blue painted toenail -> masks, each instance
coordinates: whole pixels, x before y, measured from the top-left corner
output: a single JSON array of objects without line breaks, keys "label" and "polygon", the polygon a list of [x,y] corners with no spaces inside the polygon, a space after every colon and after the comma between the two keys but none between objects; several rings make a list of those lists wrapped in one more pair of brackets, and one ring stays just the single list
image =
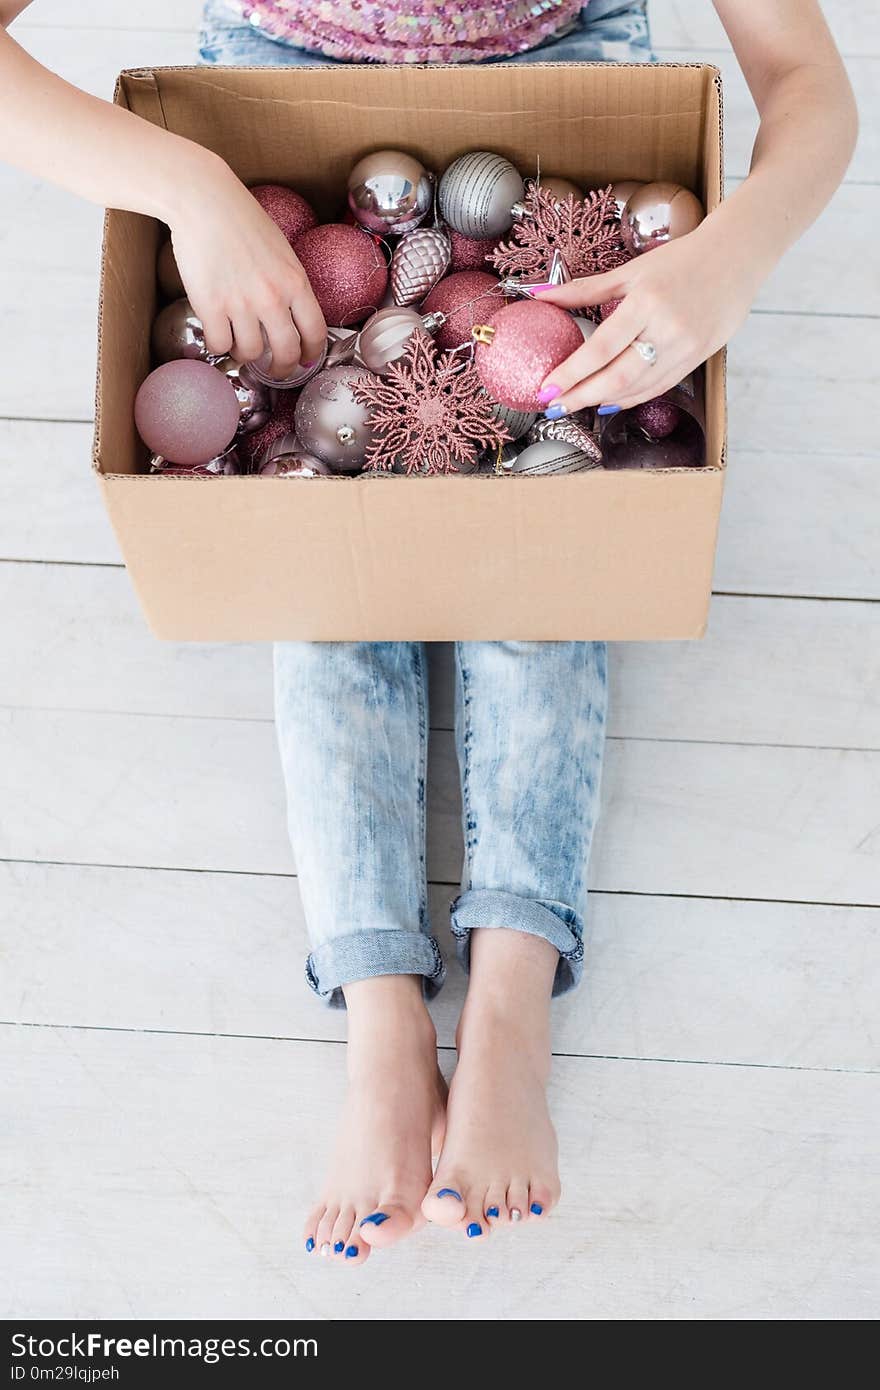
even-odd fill
[{"label": "blue painted toenail", "polygon": [[476,1222],[471,1222],[467,1228],[466,1233],[469,1238],[474,1238],[482,1235],[482,1228],[480,1224]]},{"label": "blue painted toenail", "polygon": [[490,1206],[486,1212],[487,1218],[499,1218],[499,1208],[496,1206]]},{"label": "blue painted toenail", "polygon": [[460,1201],[462,1200],[461,1195],[458,1191],[450,1188],[443,1188],[436,1194],[438,1198],[441,1198],[450,1195]]},{"label": "blue painted toenail", "polygon": [[305,1241],[305,1248],[308,1253],[310,1253],[314,1250],[315,1246],[315,1242],[314,1238],[310,1237]]},{"label": "blue painted toenail", "polygon": [[357,1245],[349,1245],[345,1251],[345,1257],[348,1259],[356,1258],[359,1252]]},{"label": "blue painted toenail", "polygon": [[345,1247],[343,1241],[337,1241],[334,1246],[334,1254],[342,1253]]},{"label": "blue painted toenail", "polygon": [[368,1224],[379,1226],[388,1219],[388,1215],[382,1212],[377,1212],[362,1219],[359,1225],[362,1227]]},{"label": "blue painted toenail", "polygon": [[530,1212],[539,1217],[544,1211],[542,1204],[534,1201],[530,1206]]}]

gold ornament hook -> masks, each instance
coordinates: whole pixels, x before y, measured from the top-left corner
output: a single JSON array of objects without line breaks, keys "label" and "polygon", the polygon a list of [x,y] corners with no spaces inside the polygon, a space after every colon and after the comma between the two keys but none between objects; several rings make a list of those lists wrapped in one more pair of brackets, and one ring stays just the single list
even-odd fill
[{"label": "gold ornament hook", "polygon": [[472,337],[477,343],[486,344],[491,344],[495,336],[496,330],[493,326],[482,324],[472,326]]}]

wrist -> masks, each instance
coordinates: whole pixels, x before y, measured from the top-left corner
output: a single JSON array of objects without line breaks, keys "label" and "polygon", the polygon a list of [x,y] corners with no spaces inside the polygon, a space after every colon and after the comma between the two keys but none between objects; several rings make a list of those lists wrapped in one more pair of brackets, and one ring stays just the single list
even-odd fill
[{"label": "wrist", "polygon": [[164,150],[163,171],[157,186],[155,215],[171,227],[195,217],[203,217],[205,207],[221,195],[223,187],[236,177],[221,157],[195,142],[175,136],[176,147],[170,160]]}]

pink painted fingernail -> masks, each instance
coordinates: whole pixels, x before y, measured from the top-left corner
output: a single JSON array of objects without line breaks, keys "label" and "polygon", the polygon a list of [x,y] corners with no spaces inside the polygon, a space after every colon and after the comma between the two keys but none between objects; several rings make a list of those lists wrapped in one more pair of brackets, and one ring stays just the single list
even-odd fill
[{"label": "pink painted fingernail", "polygon": [[538,400],[543,405],[547,405],[562,393],[562,388],[553,383],[549,383],[538,392]]},{"label": "pink painted fingernail", "polygon": [[533,285],[528,287],[531,294],[541,294],[559,287],[551,283],[544,283],[546,284]]},{"label": "pink painted fingernail", "polygon": [[308,369],[314,366],[316,364],[312,361],[305,362],[301,362],[299,366],[303,369]]}]

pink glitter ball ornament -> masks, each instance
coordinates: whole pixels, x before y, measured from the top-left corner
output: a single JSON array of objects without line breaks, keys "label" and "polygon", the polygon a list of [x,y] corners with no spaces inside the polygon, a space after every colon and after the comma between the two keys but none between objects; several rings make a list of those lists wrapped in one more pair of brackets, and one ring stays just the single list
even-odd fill
[{"label": "pink glitter ball ornament", "polygon": [[498,242],[494,239],[483,240],[469,237],[450,228],[448,232],[452,248],[451,265],[452,272],[468,270],[487,269],[487,260],[497,248]]},{"label": "pink glitter ball ornament", "polygon": [[607,301],[598,306],[600,320],[604,321],[611,316],[624,301],[620,298],[615,298]]},{"label": "pink glitter ball ornament", "polygon": [[487,316],[506,302],[500,294],[500,280],[486,271],[462,271],[446,276],[428,294],[421,307],[423,314],[442,313],[446,318],[436,335],[436,342],[441,349],[450,350],[470,341],[473,324],[488,322]]},{"label": "pink glitter ball ornament", "polygon": [[178,359],[160,366],[150,373],[137,393],[134,410],[136,427],[144,442],[151,451],[172,463],[182,465],[203,464],[224,453],[236,433],[240,417],[240,406],[234,389],[227,377],[210,364],[192,359]]},{"label": "pink glitter ball ornament", "polygon": [[538,393],[545,378],[562,362],[583,344],[583,335],[572,317],[562,308],[533,300],[521,300],[496,311],[484,337],[478,338],[474,362],[485,389],[493,399],[512,409],[523,411],[541,410]]},{"label": "pink glitter ball ornament", "polygon": [[682,411],[674,402],[658,397],[642,403],[635,408],[634,414],[635,422],[645,435],[654,440],[664,439],[674,432],[681,420]]},{"label": "pink glitter ball ornament", "polygon": [[304,269],[327,323],[343,327],[361,323],[380,306],[388,285],[388,271],[382,252],[372,237],[360,229],[339,223],[317,226],[307,231],[297,239],[294,249]]},{"label": "pink glitter ball ornament", "polygon": [[275,222],[291,245],[297,237],[318,225],[318,217],[307,200],[294,190],[283,184],[257,184],[250,189],[252,195],[271,219]]}]

